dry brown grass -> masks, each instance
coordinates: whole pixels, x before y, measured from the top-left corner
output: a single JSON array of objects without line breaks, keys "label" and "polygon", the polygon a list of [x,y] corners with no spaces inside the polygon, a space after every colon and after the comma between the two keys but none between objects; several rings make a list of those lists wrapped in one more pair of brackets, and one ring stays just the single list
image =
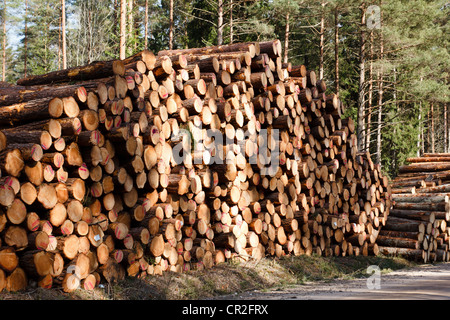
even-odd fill
[{"label": "dry brown grass", "polygon": [[14,293],[0,292],[0,300],[186,300],[206,299],[224,295],[229,295],[254,290],[265,290],[271,288],[298,285],[312,281],[323,281],[340,278],[345,279],[365,276],[365,270],[370,265],[377,265],[385,272],[402,268],[413,266],[411,262],[401,259],[389,257],[329,257],[301,256],[299,257],[287,257],[280,259],[266,258],[259,261],[241,262],[229,262],[218,265],[209,270],[199,271],[192,271],[180,274],[174,273],[166,273],[162,276],[148,276],[144,278],[128,278],[118,283],[112,284],[105,284],[91,291],[79,290],[69,294],[64,292],[59,288],[48,289],[32,288],[22,292]]}]

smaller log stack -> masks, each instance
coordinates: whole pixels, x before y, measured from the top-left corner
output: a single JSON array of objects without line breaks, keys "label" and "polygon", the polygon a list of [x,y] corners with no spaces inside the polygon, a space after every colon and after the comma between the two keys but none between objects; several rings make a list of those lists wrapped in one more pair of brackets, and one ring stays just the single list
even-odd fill
[{"label": "smaller log stack", "polygon": [[[67,293],[78,288],[92,289],[101,281],[113,281],[129,276],[141,276],[208,268],[232,258],[259,259],[265,256],[281,257],[287,255],[369,255],[378,253],[377,237],[386,222],[391,205],[391,194],[387,179],[368,154],[357,150],[355,128],[352,119],[343,119],[344,107],[337,94],[327,93],[325,82],[304,66],[293,66],[281,62],[281,42],[276,40],[181,50],[162,51],[155,55],[146,49],[126,59],[103,62],[21,79],[16,86],[1,88],[0,105],[0,209],[0,289],[15,290],[25,287],[30,279],[43,287],[61,286]],[[267,159],[277,163],[272,170]],[[278,137],[270,134],[278,130]]]},{"label": "smaller log stack", "polygon": [[450,218],[450,205],[449,201],[450,191],[450,184],[448,178],[448,173],[450,162],[450,154],[436,154],[426,153],[422,157],[408,158],[409,164],[400,167],[398,176],[391,182],[392,188],[393,207],[387,221],[377,240],[381,252],[387,254],[397,254],[413,260],[424,262],[445,261],[450,261],[449,247],[450,243],[450,231],[447,225]]},{"label": "smaller log stack", "polygon": [[409,164],[400,167],[398,175],[392,180],[391,184],[392,188],[401,193],[403,187],[408,191],[408,188],[422,188],[435,186],[450,183],[450,153],[426,153],[419,157],[413,157],[406,160]]}]

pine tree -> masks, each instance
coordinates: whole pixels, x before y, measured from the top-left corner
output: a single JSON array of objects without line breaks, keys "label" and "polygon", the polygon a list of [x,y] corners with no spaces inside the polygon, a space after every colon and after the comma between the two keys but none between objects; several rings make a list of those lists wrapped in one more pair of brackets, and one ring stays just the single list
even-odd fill
[{"label": "pine tree", "polygon": [[6,80],[6,61],[7,41],[6,27],[7,13],[7,9],[6,0],[3,1],[2,18],[2,81],[5,82]]},{"label": "pine tree", "polygon": [[121,0],[120,3],[120,43],[119,47],[120,49],[119,58],[121,59],[125,59],[126,57],[126,13],[127,9],[126,8],[126,0]]},{"label": "pine tree", "polygon": [[18,77],[24,77],[28,75],[35,75],[49,72],[57,69],[58,63],[58,45],[60,9],[60,0],[47,0],[43,1],[31,0],[26,0],[24,4],[19,8],[23,10],[21,25],[22,32],[20,33],[21,39],[20,45],[17,49],[17,56],[14,58],[21,62],[13,65],[14,72],[21,75]]},{"label": "pine tree", "polygon": [[119,40],[115,29],[118,25],[118,21],[115,21],[116,7],[108,0],[74,0],[70,2],[70,11],[68,15],[72,22],[71,27],[67,29],[68,49],[68,66],[77,66],[87,64],[94,61],[106,60],[113,58],[119,58]]},{"label": "pine tree", "polygon": [[280,26],[280,33],[277,37],[284,42],[283,60],[286,64],[289,60],[289,52],[291,48],[290,45],[291,34],[291,30],[295,30],[295,21],[298,17],[299,4],[295,1],[289,0],[277,0],[273,2],[273,10],[271,11],[275,20],[278,15],[280,23],[284,23],[284,31],[282,34],[282,26]]},{"label": "pine tree", "polygon": [[67,52],[66,31],[66,2],[65,0],[61,0],[61,32],[62,52],[62,68],[65,69],[67,68]]}]

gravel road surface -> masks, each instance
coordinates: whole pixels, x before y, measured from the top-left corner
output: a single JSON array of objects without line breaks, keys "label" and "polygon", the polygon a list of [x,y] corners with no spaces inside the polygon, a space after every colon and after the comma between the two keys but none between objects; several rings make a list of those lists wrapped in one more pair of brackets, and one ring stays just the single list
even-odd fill
[{"label": "gravel road surface", "polygon": [[254,291],[242,294],[228,295],[217,299],[243,300],[350,300],[450,300],[450,263],[440,263],[433,265],[423,265],[414,268],[395,271],[385,274],[380,274],[375,271],[368,274],[369,278],[350,280],[334,280],[330,282],[309,283],[283,289],[274,290]]}]

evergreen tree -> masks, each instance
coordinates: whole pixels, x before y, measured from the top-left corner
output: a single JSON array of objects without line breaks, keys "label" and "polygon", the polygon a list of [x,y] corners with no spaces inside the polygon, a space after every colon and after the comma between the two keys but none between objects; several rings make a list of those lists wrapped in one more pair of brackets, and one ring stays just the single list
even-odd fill
[{"label": "evergreen tree", "polygon": [[17,51],[17,60],[21,63],[13,64],[14,72],[22,76],[26,75],[34,75],[41,74],[56,70],[58,63],[58,42],[59,32],[60,0],[47,0],[43,1],[31,0],[26,1],[27,8],[22,7],[23,12],[26,12],[23,17],[23,21],[26,21],[26,32],[24,27],[20,33],[21,39],[20,45]]},{"label": "evergreen tree", "polygon": [[[344,116],[359,120],[360,147],[373,155],[373,160],[381,163],[385,172],[393,175],[407,157],[434,150],[438,152],[450,152],[449,95],[449,6],[446,0],[402,0],[396,1],[378,0],[374,2],[350,0],[195,0],[191,2],[179,0],[124,0],[126,4],[127,56],[146,47],[156,53],[172,45],[174,49],[240,42],[280,39],[284,45],[283,58],[294,65],[303,64],[327,82],[328,93],[337,92],[346,109]],[[14,82],[25,74],[38,74],[60,69],[61,33],[61,1],[65,1],[67,14],[67,67],[86,64],[98,60],[119,58],[120,0],[5,0],[2,5],[1,21],[7,23],[8,38],[2,31],[2,46],[6,59],[6,70],[1,72],[8,82]],[[368,10],[370,4],[379,7],[380,29],[369,27],[375,11]],[[173,1],[173,20],[169,17]],[[365,22],[361,20],[363,13],[367,16]],[[20,38],[17,44],[11,41]]]},{"label": "evergreen tree", "polygon": [[116,9],[109,0],[72,0],[69,6],[68,14],[70,22],[67,28],[68,54],[68,67],[86,64],[94,61],[105,60],[119,57],[118,39],[115,27],[119,24],[115,17]]},{"label": "evergreen tree", "polygon": [[[387,88],[383,104],[386,109],[383,121],[383,162],[387,164],[387,169],[394,173],[407,157],[416,155],[419,146],[418,139],[421,127],[422,112],[432,104],[436,105],[435,114],[442,109],[438,107],[449,102],[448,69],[450,58],[448,51],[448,28],[446,21],[448,14],[448,8],[443,1],[434,1],[414,0],[410,1],[387,2],[381,8],[383,12],[383,32],[385,40],[385,57],[381,62],[385,75],[383,80]],[[442,121],[443,117],[437,118],[441,125],[436,124],[436,128],[444,127]],[[429,123],[424,123],[430,128],[430,134],[434,134]],[[430,145],[428,151],[432,151],[435,145]],[[408,13],[399,15],[399,11]],[[424,110],[420,110],[418,106],[422,106]],[[390,137],[394,131],[396,136]],[[443,142],[438,144],[443,147]]]}]

